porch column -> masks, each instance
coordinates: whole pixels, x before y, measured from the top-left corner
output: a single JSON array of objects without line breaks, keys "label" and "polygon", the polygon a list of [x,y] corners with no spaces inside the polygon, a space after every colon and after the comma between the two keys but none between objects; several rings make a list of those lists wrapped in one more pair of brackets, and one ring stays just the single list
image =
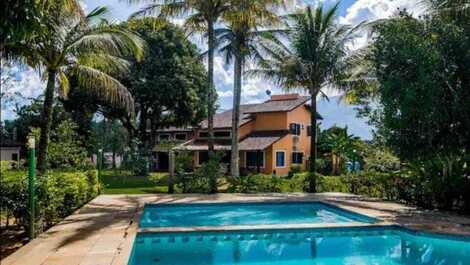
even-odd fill
[{"label": "porch column", "polygon": [[169,152],[169,169],[168,188],[168,192],[169,194],[173,194],[174,192],[174,188],[175,162],[175,153],[174,151],[170,149]]},{"label": "porch column", "polygon": [[259,175],[260,171],[260,160],[259,162],[260,158],[260,155],[261,151],[259,150],[257,150],[256,157],[257,172]]}]

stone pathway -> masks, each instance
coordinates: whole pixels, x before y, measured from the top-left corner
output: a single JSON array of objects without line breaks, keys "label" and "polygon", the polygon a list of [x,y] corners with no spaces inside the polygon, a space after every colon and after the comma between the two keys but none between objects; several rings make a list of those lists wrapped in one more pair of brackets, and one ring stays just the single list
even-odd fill
[{"label": "stone pathway", "polygon": [[411,228],[429,231],[465,235],[470,235],[470,218],[434,211],[421,211],[396,203],[391,203],[340,193],[308,194],[293,193],[289,194],[228,194],[206,195],[142,195],[138,196],[114,195],[101,195],[82,208],[5,259],[0,262],[4,265],[126,265],[132,248],[133,240],[138,230],[138,221],[144,203],[163,203],[220,202],[272,201],[321,200],[355,212],[382,219],[384,224],[395,223]]}]

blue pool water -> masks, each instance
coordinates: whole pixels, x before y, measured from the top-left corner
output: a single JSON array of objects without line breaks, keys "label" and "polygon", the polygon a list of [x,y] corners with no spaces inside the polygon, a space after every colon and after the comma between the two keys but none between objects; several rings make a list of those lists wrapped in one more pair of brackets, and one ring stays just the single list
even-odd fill
[{"label": "blue pool water", "polygon": [[441,265],[470,265],[470,239],[454,238],[415,233],[397,228],[382,228],[361,228],[285,230],[263,230],[249,231],[215,232],[163,233],[139,233],[136,238],[129,265],[267,265]]},{"label": "blue pool water", "polygon": [[315,202],[294,202],[290,203],[246,203],[212,204],[146,205],[140,221],[140,227],[175,227],[198,226],[250,225],[265,224],[294,224],[309,223],[313,224],[320,223],[337,223],[360,222],[370,223],[375,222],[375,219],[337,208],[323,203]]}]

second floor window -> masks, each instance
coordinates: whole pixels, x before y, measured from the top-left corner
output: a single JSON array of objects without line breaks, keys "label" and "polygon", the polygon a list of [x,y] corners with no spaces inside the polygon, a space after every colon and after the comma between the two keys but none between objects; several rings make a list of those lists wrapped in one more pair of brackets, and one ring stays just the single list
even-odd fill
[{"label": "second floor window", "polygon": [[290,131],[291,134],[295,135],[300,136],[301,132],[301,124],[295,123],[291,123],[289,127]]},{"label": "second floor window", "polygon": [[162,141],[166,141],[170,140],[170,135],[168,134],[163,134],[159,135],[159,140]]},{"label": "second floor window", "polygon": [[186,134],[182,133],[177,133],[179,134],[175,134],[175,139],[178,140],[186,140],[187,138]]},{"label": "second floor window", "polygon": [[[215,131],[214,134],[214,138],[230,138],[231,136],[231,132],[229,131]],[[208,138],[209,136],[208,132],[199,132],[199,137],[202,138]]]}]

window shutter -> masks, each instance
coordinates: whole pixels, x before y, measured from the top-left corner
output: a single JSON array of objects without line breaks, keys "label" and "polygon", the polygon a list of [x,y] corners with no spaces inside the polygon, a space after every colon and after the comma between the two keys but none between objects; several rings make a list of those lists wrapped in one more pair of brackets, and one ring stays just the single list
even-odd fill
[{"label": "window shutter", "polygon": [[308,137],[312,136],[312,126],[310,125],[308,126],[307,127],[307,136],[310,136]]}]

